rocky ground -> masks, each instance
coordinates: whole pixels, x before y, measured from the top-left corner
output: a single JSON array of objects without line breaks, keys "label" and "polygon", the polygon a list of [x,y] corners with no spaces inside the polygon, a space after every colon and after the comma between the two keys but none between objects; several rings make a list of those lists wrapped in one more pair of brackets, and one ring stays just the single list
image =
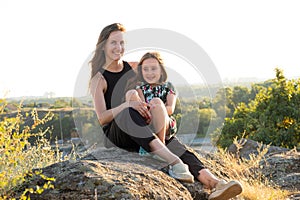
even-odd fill
[{"label": "rocky ground", "polygon": [[[116,199],[120,200],[131,199],[182,199],[186,200],[191,199],[207,199],[208,194],[199,182],[192,184],[182,183],[170,177],[167,173],[167,164],[150,156],[140,156],[136,153],[129,152],[116,148],[107,149],[102,147],[98,147],[91,152],[80,159],[61,162],[52,165],[42,169],[44,175],[48,177],[53,177],[57,180],[54,183],[54,189],[47,189],[40,195],[30,195],[31,199],[93,199]],[[272,149],[266,156],[265,163],[261,163],[261,168],[266,176],[283,188],[288,189],[300,190],[300,157],[299,152],[282,149]],[[46,181],[39,176],[32,178],[21,186],[20,191],[38,185],[42,186]],[[257,143],[253,141],[244,141],[245,151],[239,151],[239,156],[246,156],[250,154],[245,150],[248,149],[254,154],[257,147]],[[236,148],[232,147],[229,149],[232,153],[236,153]],[[296,194],[292,199],[297,199]]]},{"label": "rocky ground", "polygon": [[228,148],[228,152],[236,154],[241,158],[249,159],[249,155],[253,154],[257,156],[258,152],[266,148],[268,150],[260,163],[260,169],[263,175],[267,178],[272,182],[279,186],[283,189],[292,190],[296,190],[300,191],[300,153],[295,150],[296,149],[290,150],[291,149],[282,148],[274,146],[270,146],[264,145],[252,140],[243,139],[238,142],[244,147],[237,151],[236,145],[232,145]]}]

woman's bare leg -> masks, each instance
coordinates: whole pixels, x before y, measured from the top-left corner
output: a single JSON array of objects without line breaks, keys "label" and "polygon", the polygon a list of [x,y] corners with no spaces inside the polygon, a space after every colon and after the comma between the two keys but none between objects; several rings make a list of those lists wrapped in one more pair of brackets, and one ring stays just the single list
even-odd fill
[{"label": "woman's bare leg", "polygon": [[220,180],[216,177],[207,169],[203,169],[199,171],[199,174],[197,178],[204,186],[204,187],[208,189],[212,189],[216,187],[217,184]]},{"label": "woman's bare leg", "polygon": [[217,178],[207,169],[202,169],[201,171],[200,169],[197,179],[203,184],[205,188],[210,189],[210,190],[215,189],[209,196],[208,200],[227,199],[225,200],[230,199],[240,194],[243,190],[242,186],[239,181],[233,180],[227,182],[223,180],[221,180]]}]

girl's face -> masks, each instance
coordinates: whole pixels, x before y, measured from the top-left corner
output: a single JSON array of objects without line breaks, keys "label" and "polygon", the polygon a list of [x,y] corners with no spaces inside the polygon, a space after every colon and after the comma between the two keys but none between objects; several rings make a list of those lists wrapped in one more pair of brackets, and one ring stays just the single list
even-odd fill
[{"label": "girl's face", "polygon": [[151,84],[158,83],[160,79],[162,74],[161,70],[161,66],[160,66],[158,61],[154,58],[149,58],[145,60],[144,60],[141,67],[142,69],[142,75],[144,79],[146,82]]},{"label": "girl's face", "polygon": [[109,37],[108,38],[104,47],[105,54],[106,58],[106,62],[115,61],[117,61],[121,59],[124,53],[125,48],[124,47],[124,43],[123,32],[119,31],[113,31],[115,32],[111,32]]}]

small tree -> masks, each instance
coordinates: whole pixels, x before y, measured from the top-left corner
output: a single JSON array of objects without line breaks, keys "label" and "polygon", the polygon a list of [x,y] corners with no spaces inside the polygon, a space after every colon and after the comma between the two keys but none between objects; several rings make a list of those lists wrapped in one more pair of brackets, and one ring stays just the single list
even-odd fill
[{"label": "small tree", "polygon": [[299,147],[300,135],[300,79],[296,80],[287,80],[284,76],[282,70],[276,68],[276,78],[266,83],[267,87],[261,86],[256,88],[260,88],[254,100],[249,102],[247,105],[242,103],[237,106],[235,110],[232,118],[226,119],[218,143],[221,147],[226,147],[230,144],[236,136],[249,138],[268,144],[272,143],[274,145],[288,148]]}]

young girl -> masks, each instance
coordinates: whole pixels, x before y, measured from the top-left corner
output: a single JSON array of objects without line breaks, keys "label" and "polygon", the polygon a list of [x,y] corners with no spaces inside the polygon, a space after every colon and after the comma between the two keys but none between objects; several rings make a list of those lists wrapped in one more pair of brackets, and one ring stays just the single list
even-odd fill
[{"label": "young girl", "polygon": [[[165,145],[165,139],[169,139],[172,135],[176,133],[177,128],[175,118],[171,116],[173,114],[175,107],[177,98],[175,89],[171,82],[167,82],[167,75],[164,63],[162,58],[159,52],[148,52],[142,56],[137,68],[137,83],[136,90],[129,90],[126,94],[126,101],[139,101],[146,102],[148,106],[151,116],[155,116],[154,118],[148,119],[148,123],[150,123],[158,137]],[[163,109],[157,109],[157,107],[161,107]]]}]

